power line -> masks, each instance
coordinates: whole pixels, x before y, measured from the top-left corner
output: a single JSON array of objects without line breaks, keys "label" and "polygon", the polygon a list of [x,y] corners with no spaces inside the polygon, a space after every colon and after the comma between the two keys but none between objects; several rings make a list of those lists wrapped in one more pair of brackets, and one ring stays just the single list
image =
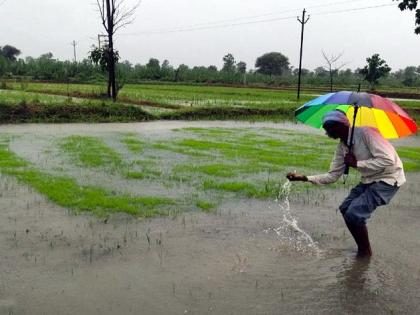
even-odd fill
[{"label": "power line", "polygon": [[344,9],[340,10],[330,11],[316,13],[312,14],[318,16],[322,15],[326,15],[340,13],[352,12],[356,11],[360,11],[377,8],[395,6],[395,4],[393,3],[389,4],[385,4],[373,6],[364,7],[360,8]]},{"label": "power line", "polygon": [[[215,21],[196,24],[183,26],[179,27],[180,28],[188,28],[206,26],[212,26],[216,24],[218,24],[230,22],[234,22],[242,20],[251,19],[261,18],[271,16],[292,12],[300,12],[301,8],[299,7],[300,8],[296,8],[290,9],[274,12],[263,14],[247,16],[240,17]],[[307,7],[307,8],[311,9],[315,8],[332,6],[344,4],[357,2],[364,1],[366,2],[366,0],[345,0],[347,1],[333,2],[327,3],[325,4],[315,5]]]},{"label": "power line", "polygon": [[[144,31],[133,33],[125,33],[119,35],[130,36],[144,35],[163,34],[170,33],[187,32],[230,27],[253,24],[265,23],[284,20],[293,19],[296,17],[294,16],[288,16],[284,17],[277,17],[266,19],[262,19],[255,21],[249,21],[233,23],[224,23],[216,22],[205,24],[199,24],[182,27],[178,27],[170,29],[152,30],[148,31]],[[343,13],[356,11],[360,11],[384,7],[393,6],[396,4],[386,4],[356,8],[352,8],[321,12],[312,14],[317,16],[324,15]],[[359,0],[355,0],[353,1],[344,1],[334,4],[342,4],[357,1]],[[318,7],[324,7],[332,4],[327,4],[314,6],[311,8]],[[245,17],[241,18],[233,19],[225,21],[233,21],[238,20],[245,19]],[[253,18],[267,16],[272,15],[270,14],[251,17]],[[295,9],[289,10],[283,12],[288,12],[295,11]]]},{"label": "power line", "polygon": [[241,25],[255,24],[276,21],[291,19],[295,19],[297,17],[295,16],[287,16],[289,17],[275,18],[267,19],[256,21],[242,22],[226,24],[214,25],[204,26],[200,27],[182,28],[174,29],[170,30],[170,29],[165,30],[147,31],[133,33],[119,34],[122,35],[138,35],[161,34],[167,33],[184,32],[211,29],[222,28]]}]

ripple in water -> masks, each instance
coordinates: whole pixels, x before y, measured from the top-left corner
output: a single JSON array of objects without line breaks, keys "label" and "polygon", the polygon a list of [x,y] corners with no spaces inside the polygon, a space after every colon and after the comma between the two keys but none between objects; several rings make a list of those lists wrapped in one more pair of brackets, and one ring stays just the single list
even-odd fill
[{"label": "ripple in water", "polygon": [[297,218],[291,214],[289,199],[291,185],[291,181],[286,181],[280,188],[278,195],[275,201],[283,216],[280,226],[275,228],[270,228],[264,231],[268,233],[272,231],[276,233],[283,244],[292,249],[298,252],[309,253],[317,255],[320,255],[321,251],[316,243],[309,234],[299,227]]}]

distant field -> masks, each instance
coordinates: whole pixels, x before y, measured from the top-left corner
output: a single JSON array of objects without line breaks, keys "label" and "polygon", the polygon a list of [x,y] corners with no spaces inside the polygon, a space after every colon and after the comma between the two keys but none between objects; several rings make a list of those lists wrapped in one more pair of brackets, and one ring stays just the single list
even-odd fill
[{"label": "distant field", "polygon": [[[119,94],[119,98],[137,101],[149,101],[164,105],[168,104],[178,106],[194,107],[198,106],[202,107],[213,106],[226,106],[258,108],[277,108],[285,103],[292,103],[296,106],[296,93],[293,91],[284,91],[269,89],[208,86],[150,84],[138,85],[126,84]],[[106,92],[104,85],[72,84],[32,83],[23,84],[17,83],[10,83],[10,87],[15,90],[44,93],[58,93],[69,96],[77,94],[88,96],[98,96]],[[312,98],[313,93],[310,95],[302,95],[301,102],[304,102]]]},{"label": "distant field", "polygon": [[[316,96],[316,92],[302,92],[300,101],[296,102],[296,92],[289,90],[284,91],[272,89],[207,86],[168,84],[142,84],[136,85],[128,84],[119,92],[118,101],[119,106],[132,106],[143,111],[149,115],[149,119],[240,119],[263,120],[293,120],[293,110]],[[82,106],[87,107],[92,106],[113,107],[112,103],[103,99],[105,92],[105,85],[73,84],[33,83],[8,83],[8,90],[0,90],[0,104],[17,106],[24,101],[28,105],[35,103],[36,105],[53,106],[59,104],[69,106]],[[418,121],[420,117],[420,100],[400,100],[396,102],[409,112],[412,117]],[[134,121],[135,116],[117,118],[114,114],[112,119],[107,118],[103,121],[117,121],[121,119],[125,121]],[[84,121],[80,117],[74,121]],[[96,117],[93,121],[102,121]],[[62,121],[72,121],[67,119]]]}]

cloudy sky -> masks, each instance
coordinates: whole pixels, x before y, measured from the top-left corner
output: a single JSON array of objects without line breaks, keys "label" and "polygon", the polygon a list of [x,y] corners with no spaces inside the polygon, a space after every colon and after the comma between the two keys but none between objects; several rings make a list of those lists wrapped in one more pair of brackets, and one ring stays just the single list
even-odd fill
[{"label": "cloudy sky", "polygon": [[[135,13],[135,22],[116,33],[116,46],[122,58],[134,63],[146,63],[150,57],[169,60],[172,65],[186,64],[190,66],[201,65],[222,65],[222,56],[231,52],[237,61],[245,61],[252,69],[257,57],[267,52],[278,51],[286,55],[294,67],[298,66],[300,38],[300,24],[296,18],[305,7],[311,17],[305,27],[304,59],[303,67],[312,69],[325,64],[321,51],[331,55],[343,54],[340,61],[353,69],[364,65],[366,57],[378,52],[394,70],[411,65],[420,65],[420,36],[414,34],[414,12],[400,12],[395,1],[387,0],[354,0],[350,1],[314,0],[283,1],[277,0],[143,0]],[[0,35],[0,46],[9,44],[21,49],[23,57],[28,56],[36,57],[47,52],[52,52],[55,57],[63,60],[73,58],[72,40],[77,42],[77,59],[85,58],[91,46],[97,43],[97,35],[103,32],[95,0],[0,0],[0,17],[2,28]],[[136,0],[124,0],[129,8]]]}]

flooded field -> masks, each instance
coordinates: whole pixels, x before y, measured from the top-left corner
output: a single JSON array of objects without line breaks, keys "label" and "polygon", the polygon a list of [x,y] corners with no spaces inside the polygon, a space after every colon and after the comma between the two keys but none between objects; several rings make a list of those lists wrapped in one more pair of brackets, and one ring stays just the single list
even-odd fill
[{"label": "flooded field", "polygon": [[[213,122],[157,122],[136,124],[62,125],[21,125],[1,126],[3,163],[0,179],[0,314],[322,314],[417,314],[420,307],[420,195],[420,175],[410,148],[420,146],[418,137],[408,138],[395,143],[403,146],[412,171],[407,173],[407,181],[389,206],[378,209],[369,224],[374,256],[370,261],[355,260],[355,244],[336,209],[351,187],[340,183],[331,188],[315,189],[308,185],[287,183],[283,174],[292,168],[324,170],[332,155],[334,144],[322,136],[322,132],[292,124]],[[87,191],[97,197],[96,211],[86,212],[88,206],[93,207],[84,196]],[[76,193],[74,201],[57,192],[51,183],[62,186],[61,192]],[[271,159],[267,151],[291,156],[290,160]],[[312,156],[313,148],[322,145],[325,150],[317,156]],[[297,150],[305,159],[300,160],[291,154]],[[147,212],[136,211],[137,207],[147,207]]]}]

